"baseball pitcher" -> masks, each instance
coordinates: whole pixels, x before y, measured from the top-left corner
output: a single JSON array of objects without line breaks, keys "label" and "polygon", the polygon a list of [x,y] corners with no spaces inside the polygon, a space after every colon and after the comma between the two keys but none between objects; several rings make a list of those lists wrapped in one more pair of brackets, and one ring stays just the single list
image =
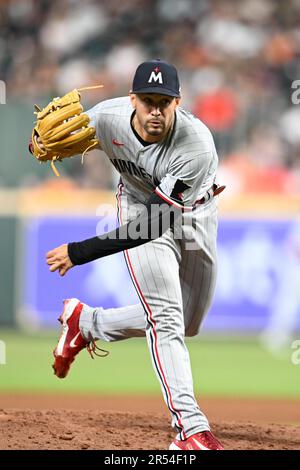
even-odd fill
[{"label": "baseball pitcher", "polygon": [[194,394],[190,360],[184,337],[196,335],[211,304],[216,280],[217,195],[225,188],[216,185],[217,154],[211,133],[201,121],[180,107],[180,88],[177,71],[174,66],[160,60],[143,62],[137,68],[129,96],[103,101],[85,113],[80,103],[80,95],[77,89],[64,97],[55,99],[43,110],[37,109],[37,122],[32,135],[31,151],[38,160],[54,162],[98,147],[104,151],[120,175],[117,197],[120,226],[111,232],[82,241],[72,241],[47,252],[47,262],[51,272],[57,271],[63,277],[72,267],[123,251],[130,275],[140,300],[140,304],[114,309],[89,306],[77,299],[66,299],[61,317],[62,333],[54,353],[54,373],[61,378],[66,376],[77,354],[86,347],[91,354],[97,350],[95,340],[116,341],[146,335],[153,366],[177,434],[169,449],[188,450],[223,450],[222,446],[212,433],[207,419],[197,404]]}]

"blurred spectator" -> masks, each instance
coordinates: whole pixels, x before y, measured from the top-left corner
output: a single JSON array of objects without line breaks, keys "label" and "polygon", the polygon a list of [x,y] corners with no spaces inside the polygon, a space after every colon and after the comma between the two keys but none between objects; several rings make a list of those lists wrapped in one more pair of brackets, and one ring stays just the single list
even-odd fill
[{"label": "blurred spectator", "polygon": [[293,194],[297,189],[297,181],[296,177],[289,169],[284,166],[283,161],[286,150],[279,136],[272,127],[262,126],[256,128],[245,145],[231,154],[224,160],[220,166],[219,176],[221,181],[229,187],[232,194],[237,193],[260,193]]},{"label": "blurred spectator", "polygon": [[[70,89],[102,83],[105,87],[100,91],[93,91],[84,96],[85,105],[90,106],[104,99],[127,94],[131,86],[132,75],[138,63],[146,59],[159,57],[174,63],[179,68],[182,84],[183,106],[192,111],[209,126],[214,134],[222,165],[231,181],[236,181],[236,176],[242,174],[241,181],[234,185],[236,191],[254,190],[254,181],[261,190],[270,190],[272,186],[270,179],[275,178],[274,185],[281,192],[290,192],[292,180],[294,192],[299,190],[299,150],[300,146],[299,121],[300,107],[291,103],[292,81],[300,78],[300,0],[288,0],[284,2],[269,0],[139,0],[87,0],[83,2],[79,0],[8,0],[0,2],[0,79],[6,81],[8,102],[45,103],[54,96],[60,96]],[[90,172],[91,186],[96,185],[95,174],[99,176],[99,186],[106,178],[97,173]],[[74,171],[82,172],[74,162]],[[268,124],[267,132],[261,130]],[[87,184],[85,173],[82,180]]]},{"label": "blurred spectator", "polygon": [[237,96],[228,89],[223,88],[208,94],[199,96],[196,101],[193,112],[196,116],[202,119],[212,132],[225,132],[231,129],[236,123],[238,115],[238,109]]},{"label": "blurred spectator", "polygon": [[292,145],[300,145],[300,105],[291,107],[284,112],[279,121],[281,131],[284,138]]}]

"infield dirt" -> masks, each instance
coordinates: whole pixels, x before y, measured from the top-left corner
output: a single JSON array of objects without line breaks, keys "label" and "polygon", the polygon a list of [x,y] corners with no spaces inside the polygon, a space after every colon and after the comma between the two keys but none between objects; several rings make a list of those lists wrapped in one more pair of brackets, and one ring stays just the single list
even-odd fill
[{"label": "infield dirt", "polygon": [[[174,433],[171,428],[169,415],[158,397],[133,397],[61,396],[1,395],[0,402],[0,449],[71,449],[136,450],[140,449],[151,450],[166,450],[174,437]],[[295,401],[246,400],[210,398],[202,400],[204,410],[211,420],[211,426],[214,433],[221,441],[226,449],[245,450],[265,449],[270,450],[300,450],[300,440],[299,409],[299,402]]]}]

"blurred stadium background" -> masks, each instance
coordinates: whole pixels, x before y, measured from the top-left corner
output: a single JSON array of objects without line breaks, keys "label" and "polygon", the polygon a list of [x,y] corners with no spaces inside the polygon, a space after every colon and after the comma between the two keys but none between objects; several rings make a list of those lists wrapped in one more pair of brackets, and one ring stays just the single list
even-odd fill
[{"label": "blurred stadium background", "polygon": [[[44,105],[55,96],[60,96],[71,89],[102,83],[105,88],[88,92],[83,96],[86,109],[104,99],[128,94],[136,66],[144,60],[158,57],[176,64],[180,74],[184,106],[208,125],[214,135],[220,159],[219,181],[228,187],[220,198],[219,255],[219,276],[214,305],[205,322],[200,336],[189,342],[197,392],[210,395],[298,398],[300,382],[296,340],[300,333],[300,193],[300,107],[292,99],[296,79],[300,80],[300,0],[109,0],[39,0],[1,0],[0,5],[0,140],[1,144],[0,173],[0,259],[0,341],[6,352],[6,365],[0,363],[0,392],[31,392],[159,393],[144,341],[136,340],[107,346],[112,354],[98,365],[81,356],[69,379],[62,383],[50,375],[51,351],[55,345],[62,299],[75,296],[92,305],[117,306],[137,301],[121,255],[108,258],[73,270],[63,279],[48,272],[44,260],[46,251],[62,243],[92,236],[103,219],[103,204],[113,205],[117,176],[105,157],[100,151],[92,151],[85,159],[75,158],[58,166],[61,175],[58,179],[47,165],[39,165],[28,153],[27,146],[34,120],[33,103]],[[111,212],[111,223],[115,222],[116,214]]]}]

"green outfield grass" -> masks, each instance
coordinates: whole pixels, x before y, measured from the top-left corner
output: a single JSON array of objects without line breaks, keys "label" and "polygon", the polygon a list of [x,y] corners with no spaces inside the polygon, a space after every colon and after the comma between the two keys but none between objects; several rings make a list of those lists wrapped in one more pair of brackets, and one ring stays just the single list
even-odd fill
[{"label": "green outfield grass", "polygon": [[[58,392],[65,393],[69,392],[115,394],[132,393],[159,394],[160,389],[153,371],[145,339],[132,340],[116,343],[103,343],[100,345],[109,350],[110,354],[107,358],[91,360],[85,350],[79,355],[69,377],[64,380],[57,379],[52,373],[52,351],[56,343],[56,336],[49,334],[24,335],[2,330],[0,338],[6,345],[6,365],[0,365],[0,392]],[[298,398],[300,389],[300,366],[293,365],[290,358],[292,350],[279,359],[273,357],[261,347],[257,340],[234,338],[212,338],[206,336],[187,341],[191,356],[196,394],[219,396],[261,396]]]}]

